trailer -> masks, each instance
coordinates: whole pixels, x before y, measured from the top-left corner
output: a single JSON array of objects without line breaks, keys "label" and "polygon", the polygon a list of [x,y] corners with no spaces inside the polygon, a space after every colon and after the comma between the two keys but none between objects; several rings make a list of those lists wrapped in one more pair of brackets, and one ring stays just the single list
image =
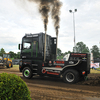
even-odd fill
[{"label": "trailer", "polygon": [[22,39],[22,43],[18,45],[19,50],[21,50],[20,56],[22,60],[21,60],[19,64],[19,69],[21,73],[22,71],[23,76],[28,79],[32,78],[33,75],[48,76],[52,77],[56,77],[63,78],[64,82],[69,83],[75,83],[79,81],[80,79],[84,79],[90,72],[90,54],[86,53],[71,53],[65,56],[63,60],[59,61],[60,60],[56,60],[56,44],[57,40],[56,37],[51,37],[50,35],[46,35],[46,49],[45,62],[44,59],[44,50],[45,38],[45,34],[43,33],[38,33],[36,34],[25,34],[25,35]]}]

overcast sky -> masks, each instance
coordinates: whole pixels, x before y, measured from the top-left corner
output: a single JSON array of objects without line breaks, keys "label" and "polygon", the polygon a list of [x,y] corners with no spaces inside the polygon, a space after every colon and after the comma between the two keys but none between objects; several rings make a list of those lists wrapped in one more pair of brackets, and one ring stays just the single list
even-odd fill
[{"label": "overcast sky", "polygon": [[[97,45],[99,48],[100,36],[100,0],[61,0],[63,4],[61,9],[61,13],[60,18],[61,18],[60,23],[59,35],[58,42],[58,48],[60,48],[61,49],[63,53],[68,51],[72,51],[72,49],[74,45],[74,40],[73,21],[73,14],[69,12],[70,8],[72,10],[77,9],[77,12],[75,12],[75,31],[76,43],[81,41],[89,47],[89,49],[92,48],[93,45]],[[6,52],[12,51],[17,53],[18,52],[19,52],[18,48],[18,44],[21,43],[21,39],[25,34],[26,33],[35,33],[44,32],[44,27],[41,15],[38,11],[38,9],[37,4],[32,2],[28,2],[28,0],[0,0],[0,49],[3,48],[4,48]],[[48,34],[55,37],[56,35],[54,28],[52,19],[50,18],[49,17],[48,29],[47,34]]]}]

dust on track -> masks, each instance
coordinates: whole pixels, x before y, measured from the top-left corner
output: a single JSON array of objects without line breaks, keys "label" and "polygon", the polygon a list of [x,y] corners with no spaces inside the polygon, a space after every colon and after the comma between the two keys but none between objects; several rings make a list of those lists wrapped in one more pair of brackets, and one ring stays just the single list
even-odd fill
[{"label": "dust on track", "polygon": [[0,73],[4,73],[7,72],[5,73],[15,74],[21,77],[26,83],[31,93],[31,96],[32,100],[100,100],[100,74],[91,74],[88,76],[88,80],[86,81],[79,82],[76,84],[67,84],[62,81],[62,79],[50,77],[42,77],[42,78],[39,76],[33,76],[33,78],[31,79],[27,79],[23,78],[22,73],[20,73],[18,69],[10,68],[3,68],[5,69],[0,69]]}]

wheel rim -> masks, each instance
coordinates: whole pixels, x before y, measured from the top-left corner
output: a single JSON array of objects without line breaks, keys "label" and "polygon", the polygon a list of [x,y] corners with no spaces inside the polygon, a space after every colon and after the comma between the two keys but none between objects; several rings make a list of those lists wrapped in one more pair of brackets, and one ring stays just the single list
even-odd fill
[{"label": "wheel rim", "polygon": [[69,82],[73,82],[75,77],[73,73],[69,72],[71,73],[67,73],[66,76],[66,80]]},{"label": "wheel rim", "polygon": [[24,76],[27,77],[29,76],[30,72],[27,68],[24,72]]},{"label": "wheel rim", "polygon": [[11,63],[9,63],[9,67],[11,67]]}]

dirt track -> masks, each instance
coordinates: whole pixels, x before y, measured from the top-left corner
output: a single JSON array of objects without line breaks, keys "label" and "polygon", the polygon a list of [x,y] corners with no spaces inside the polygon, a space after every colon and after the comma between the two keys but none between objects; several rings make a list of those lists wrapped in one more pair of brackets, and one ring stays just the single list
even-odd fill
[{"label": "dirt track", "polygon": [[46,77],[42,78],[38,76],[33,77],[33,78],[28,80],[28,79],[23,78],[22,73],[20,73],[18,69],[15,70],[14,68],[10,68],[8,69],[0,69],[0,73],[4,72],[9,73],[15,74],[19,76],[25,81],[28,86],[29,89],[31,93],[31,96],[32,100],[100,100],[100,74],[91,74],[88,76],[88,80],[83,82],[80,82],[76,84],[67,84],[62,81],[62,79],[53,78],[49,77]]}]

